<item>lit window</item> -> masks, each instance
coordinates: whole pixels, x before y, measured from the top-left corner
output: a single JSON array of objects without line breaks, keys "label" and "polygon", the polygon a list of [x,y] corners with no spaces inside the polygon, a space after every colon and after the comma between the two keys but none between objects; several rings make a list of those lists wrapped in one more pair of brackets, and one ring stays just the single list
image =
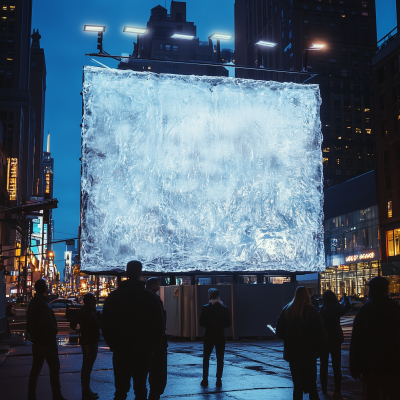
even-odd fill
[{"label": "lit window", "polygon": [[387,204],[387,208],[388,218],[392,218],[392,201],[388,201]]},{"label": "lit window", "polygon": [[362,16],[368,16],[368,12],[362,12]]},{"label": "lit window", "polygon": [[168,50],[169,51],[171,47],[170,45],[165,45],[165,50]]},{"label": "lit window", "polygon": [[356,128],[356,132],[357,134],[361,134],[361,129],[360,128]]},{"label": "lit window", "polygon": [[339,165],[341,164],[341,159],[339,158],[340,159],[336,159],[336,164]]},{"label": "lit window", "polygon": [[173,51],[178,51],[179,50],[179,46],[173,46]]},{"label": "lit window", "polygon": [[367,7],[367,1],[362,1],[362,7],[365,8]]},{"label": "lit window", "polygon": [[372,131],[372,130],[368,128],[369,129],[365,129],[366,134],[371,135]]},{"label": "lit window", "polygon": [[330,152],[330,147],[324,147],[322,151],[325,152]]},{"label": "lit window", "polygon": [[387,255],[390,256],[395,256],[400,254],[400,229],[395,229],[390,231],[386,231],[387,245]]},{"label": "lit window", "polygon": [[329,165],[329,158],[325,157],[323,159],[323,164],[324,166]]},{"label": "lit window", "polygon": [[151,70],[151,66],[148,66],[148,70]]}]

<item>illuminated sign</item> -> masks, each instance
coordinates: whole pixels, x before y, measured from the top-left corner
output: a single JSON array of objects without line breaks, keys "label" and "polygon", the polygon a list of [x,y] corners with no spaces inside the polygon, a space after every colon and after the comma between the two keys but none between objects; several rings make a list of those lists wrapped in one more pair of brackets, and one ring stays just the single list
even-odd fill
[{"label": "illuminated sign", "polygon": [[345,258],[346,262],[351,262],[364,260],[371,259],[375,258],[375,253],[373,252],[369,252],[371,253],[367,253],[358,255],[352,255]]},{"label": "illuminated sign", "polygon": [[46,187],[45,191],[46,193],[50,193],[50,175],[48,172],[46,175]]},{"label": "illuminated sign", "polygon": [[343,265],[341,265],[337,267],[339,268],[337,269],[342,270],[349,270],[349,266]]},{"label": "illuminated sign", "polygon": [[9,158],[7,159],[8,165],[8,173],[7,190],[9,194],[10,198],[10,200],[17,200],[17,186],[18,164],[18,159],[16,158]]}]

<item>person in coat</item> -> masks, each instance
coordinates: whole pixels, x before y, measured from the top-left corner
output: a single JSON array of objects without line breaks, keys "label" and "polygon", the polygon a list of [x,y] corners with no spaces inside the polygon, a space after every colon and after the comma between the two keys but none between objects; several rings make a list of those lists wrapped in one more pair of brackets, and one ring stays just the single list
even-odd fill
[{"label": "person in coat", "polygon": [[36,400],[37,382],[45,360],[49,368],[52,393],[53,400],[65,400],[61,393],[61,388],[59,376],[60,366],[56,337],[58,332],[57,323],[54,313],[47,301],[47,296],[48,291],[46,281],[40,278],[35,284],[35,294],[28,306],[27,315],[27,332],[32,343],[32,353],[33,355],[32,366],[29,377],[28,386],[28,400]]},{"label": "person in coat", "polygon": [[344,337],[340,322],[340,318],[350,310],[350,301],[344,296],[343,301],[345,305],[341,305],[338,301],[336,295],[330,290],[324,291],[322,305],[320,308],[320,313],[322,317],[325,330],[328,336],[328,343],[326,351],[321,353],[320,360],[320,376],[322,392],[327,393],[328,362],[329,358],[329,354],[331,355],[333,372],[334,373],[335,397],[341,398],[341,383],[342,379],[341,368],[341,345],[344,341]]},{"label": "person in coat", "polygon": [[121,282],[118,288],[109,294],[103,306],[102,321],[102,332],[105,340],[113,354],[113,362],[115,385],[116,390],[113,400],[125,400],[130,389],[130,381],[133,377],[133,384],[136,400],[147,400],[147,391],[146,384],[151,356],[160,345],[165,329],[163,314],[158,300],[154,294],[145,289],[145,283],[141,282],[142,264],[138,261],[132,261],[127,264],[126,271],[128,279]]},{"label": "person in coat", "polygon": [[319,354],[325,349],[326,345],[327,336],[324,329],[322,319],[317,309],[312,305],[308,290],[303,286],[299,286],[296,290],[293,300],[284,307],[278,319],[276,327],[276,333],[278,337],[284,341],[284,359],[289,362],[293,383],[293,400],[303,399],[303,393],[309,393],[310,400],[319,400],[316,381],[317,379],[317,359]]},{"label": "person in coat", "polygon": [[368,300],[359,310],[354,320],[350,349],[350,372],[354,379],[362,379],[364,400],[377,400],[381,399],[390,400],[399,399],[400,387],[400,305],[389,298],[388,293],[389,281],[383,277],[374,277],[368,283],[369,289]]},{"label": "person in coat", "polygon": [[90,377],[92,369],[98,353],[98,343],[100,339],[100,324],[96,315],[96,297],[91,293],[86,293],[83,297],[84,304],[78,316],[78,322],[81,335],[80,338],[80,344],[82,349],[83,358],[81,374],[82,396],[82,400],[93,400],[99,398],[98,394],[93,392],[90,387]]},{"label": "person in coat", "polygon": [[159,292],[160,284],[158,278],[152,277],[147,280],[146,285],[146,289],[153,292],[160,304],[163,314],[165,323],[163,336],[159,348],[156,349],[151,357],[150,362],[149,381],[150,391],[148,400],[159,400],[165,389],[167,382],[167,350],[168,346],[166,332],[166,311],[164,310],[163,303],[160,297],[157,293]]},{"label": "person in coat", "polygon": [[216,386],[218,387],[222,386],[222,378],[224,361],[225,345],[225,334],[224,330],[231,325],[231,316],[227,307],[223,305],[219,297],[219,291],[214,288],[208,289],[209,303],[202,307],[201,313],[199,321],[199,325],[205,328],[205,332],[203,345],[204,349],[203,354],[203,378],[201,384],[204,388],[208,386],[209,363],[209,359],[213,349],[215,346],[217,361]]}]

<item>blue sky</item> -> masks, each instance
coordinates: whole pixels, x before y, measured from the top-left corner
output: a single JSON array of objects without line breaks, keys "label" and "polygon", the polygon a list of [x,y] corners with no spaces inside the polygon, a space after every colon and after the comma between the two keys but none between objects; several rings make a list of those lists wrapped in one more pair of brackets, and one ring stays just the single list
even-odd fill
[{"label": "blue sky", "polygon": [[[54,177],[54,195],[59,201],[59,208],[53,212],[55,223],[55,239],[77,237],[80,217],[80,138],[82,69],[84,65],[94,65],[84,53],[96,52],[97,35],[93,33],[83,33],[83,24],[99,24],[108,26],[103,41],[104,49],[112,54],[131,53],[134,36],[122,34],[123,25],[144,26],[149,19],[150,9],[160,4],[169,8],[170,0],[119,0],[115,2],[100,0],[70,0],[66,2],[42,0],[33,0],[33,11],[32,28],[38,29],[42,37],[41,46],[45,51],[47,67],[47,78],[45,132],[51,131],[51,153],[55,160]],[[197,33],[200,40],[206,40],[210,34],[216,31],[234,34],[234,0],[187,0],[187,19],[197,24]],[[396,26],[395,0],[377,0],[377,18],[378,40]],[[60,270],[64,267],[63,256],[65,244],[55,246],[55,260]],[[101,61],[112,67],[116,67],[117,61]],[[234,48],[233,41],[224,43],[224,47]]]}]

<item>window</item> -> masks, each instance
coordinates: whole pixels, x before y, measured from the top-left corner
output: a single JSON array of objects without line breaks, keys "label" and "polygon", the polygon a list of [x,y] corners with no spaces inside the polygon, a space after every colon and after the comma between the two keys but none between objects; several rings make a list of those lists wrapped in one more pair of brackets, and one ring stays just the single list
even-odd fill
[{"label": "window", "polygon": [[366,128],[365,131],[365,132],[367,135],[371,135],[372,134],[372,130],[370,128]]},{"label": "window", "polygon": [[346,77],[347,77],[347,69],[342,69],[341,72],[341,76]]},{"label": "window", "polygon": [[160,50],[163,50],[164,46],[163,44],[160,44],[159,48],[160,46]]},{"label": "window", "polygon": [[390,176],[386,176],[385,179],[385,190],[387,191],[391,190],[391,178]]},{"label": "window", "polygon": [[385,166],[389,165],[390,161],[390,153],[389,149],[385,149],[387,150],[384,150],[383,155],[383,162]]},{"label": "window", "polygon": [[330,147],[325,147],[321,150],[325,153],[330,152]]},{"label": "window", "polygon": [[165,50],[169,51],[171,48],[171,46],[169,45],[165,45]]},{"label": "window", "polygon": [[329,62],[334,63],[336,63],[336,59],[335,58],[331,58],[330,57]]},{"label": "window", "polygon": [[371,159],[367,160],[367,163],[368,167],[373,168],[374,166],[374,160],[369,160]]},{"label": "window", "polygon": [[317,6],[316,9],[317,10],[321,11],[322,7],[321,9],[321,6]]},{"label": "window", "polygon": [[365,8],[367,7],[367,1],[362,1],[362,7]]},{"label": "window", "polygon": [[342,163],[342,159],[339,158],[335,160],[335,164],[337,165],[341,165]]},{"label": "window", "polygon": [[357,54],[358,53],[358,49],[356,48],[352,48],[352,52],[353,54]]},{"label": "window", "polygon": [[173,51],[178,51],[179,50],[179,46],[175,46],[175,44],[173,47]]},{"label": "window", "polygon": [[395,229],[390,231],[386,231],[387,249],[387,255],[390,256],[396,256],[400,254],[400,229]]},{"label": "window", "polygon": [[362,12],[362,16],[368,16],[368,12]]},{"label": "window", "polygon": [[323,165],[326,166],[330,164],[330,159],[328,157],[324,157],[323,160]]},{"label": "window", "polygon": [[342,174],[342,169],[336,169],[336,174],[337,176],[341,176]]},{"label": "window", "polygon": [[387,204],[387,212],[388,218],[392,218],[392,201],[388,201]]},{"label": "window", "polygon": [[348,167],[353,166],[353,159],[346,159],[346,164]]}]

